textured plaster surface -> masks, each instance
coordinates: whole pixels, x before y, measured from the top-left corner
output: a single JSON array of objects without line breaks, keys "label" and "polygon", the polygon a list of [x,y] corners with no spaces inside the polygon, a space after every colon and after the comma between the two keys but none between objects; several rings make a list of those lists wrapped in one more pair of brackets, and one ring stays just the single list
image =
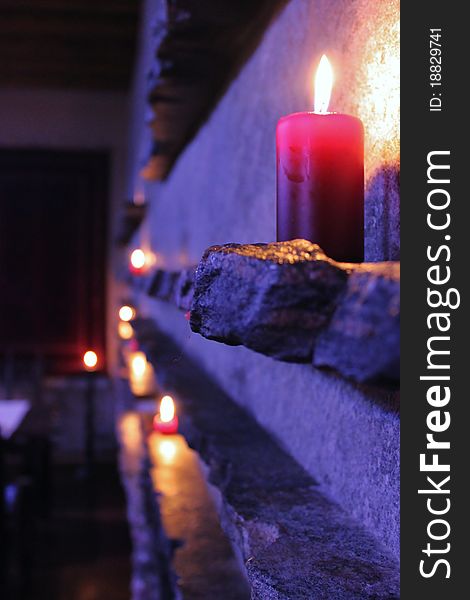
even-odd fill
[{"label": "textured plaster surface", "polygon": [[[151,203],[149,215],[135,241],[152,248],[161,267],[175,269],[198,262],[205,249],[212,244],[268,242],[275,238],[275,126],[280,116],[294,111],[310,109],[312,102],[311,80],[314,66],[324,51],[331,57],[336,73],[336,84],[331,109],[358,115],[364,120],[366,135],[366,260],[396,259],[399,247],[398,166],[398,2],[355,0],[292,0],[267,32],[261,44],[232,85],[194,141],[186,149],[166,182],[146,187]],[[282,364],[239,347],[225,347],[190,333],[189,326],[176,309],[142,297],[142,311],[150,315],[213,375],[230,396],[250,411],[283,445],[354,516],[364,523],[398,556],[399,515],[399,416],[386,393],[360,388],[332,375],[314,370],[309,366]],[[144,80],[137,80],[138,92],[144,94]]]}]

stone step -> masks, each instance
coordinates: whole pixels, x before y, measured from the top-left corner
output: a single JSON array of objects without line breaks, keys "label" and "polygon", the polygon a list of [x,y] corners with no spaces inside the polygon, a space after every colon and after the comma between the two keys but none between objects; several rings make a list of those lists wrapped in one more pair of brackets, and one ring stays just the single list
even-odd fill
[{"label": "stone step", "polygon": [[[160,382],[165,391],[175,395],[181,417],[182,431],[191,446],[197,451],[208,466],[208,478],[217,490],[222,523],[245,567],[252,587],[252,597],[262,599],[333,598],[338,599],[399,598],[398,564],[389,551],[362,525],[329,497],[324,488],[301,466],[245,411],[239,406],[168,337],[157,330],[151,321],[135,322],[139,342],[153,364]],[[352,479],[360,476],[360,472],[351,474]]]}]

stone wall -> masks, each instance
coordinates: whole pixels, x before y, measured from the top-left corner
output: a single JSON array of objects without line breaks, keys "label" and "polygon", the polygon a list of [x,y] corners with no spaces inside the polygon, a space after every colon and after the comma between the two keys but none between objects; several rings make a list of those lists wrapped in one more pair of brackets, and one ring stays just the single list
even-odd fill
[{"label": "stone wall", "polygon": [[[266,33],[264,39],[199,132],[180,157],[166,183],[147,184],[147,193],[151,204],[148,216],[134,241],[157,252],[159,266],[173,270],[198,262],[205,249],[212,244],[268,242],[275,238],[275,126],[280,115],[311,108],[312,102],[312,71],[323,51],[332,59],[337,81],[331,108],[362,117],[366,131],[366,260],[398,259],[399,248],[398,165],[399,74],[398,1],[341,0],[292,0]],[[193,356],[237,402],[248,409],[329,492],[398,556],[399,510],[399,421],[394,398],[382,390],[359,387],[331,374],[319,372],[306,365],[281,364],[240,347],[232,348],[208,341],[190,332],[188,323],[176,309],[142,296],[141,312],[152,317]],[[151,48],[147,45],[143,52],[134,91],[134,154],[131,158],[129,188],[138,185],[136,174],[144,162],[143,148],[148,147],[148,134],[142,126],[145,117],[138,101],[145,93],[145,74],[151,62]],[[148,0],[146,15],[156,15],[161,7],[156,0]]]}]

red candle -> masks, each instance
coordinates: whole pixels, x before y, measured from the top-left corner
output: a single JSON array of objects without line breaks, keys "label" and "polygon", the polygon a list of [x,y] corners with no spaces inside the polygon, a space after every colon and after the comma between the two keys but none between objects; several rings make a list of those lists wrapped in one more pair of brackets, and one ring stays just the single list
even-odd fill
[{"label": "red candle", "polygon": [[279,119],[276,133],[277,159],[277,240],[281,241],[303,238],[318,244],[331,257],[339,261],[362,262],[364,255],[364,134],[361,121],[353,116],[327,112],[332,84],[332,72],[326,56],[322,56],[315,80],[315,111],[292,114]]},{"label": "red candle", "polygon": [[178,418],[176,414],[174,402],[171,396],[164,396],[161,400],[159,413],[153,418],[153,426],[155,431],[164,434],[175,434],[178,430]]},{"label": "red candle", "polygon": [[178,419],[176,415],[171,421],[166,422],[162,421],[159,414],[155,415],[153,423],[154,429],[156,431],[163,434],[176,434],[178,430]]}]

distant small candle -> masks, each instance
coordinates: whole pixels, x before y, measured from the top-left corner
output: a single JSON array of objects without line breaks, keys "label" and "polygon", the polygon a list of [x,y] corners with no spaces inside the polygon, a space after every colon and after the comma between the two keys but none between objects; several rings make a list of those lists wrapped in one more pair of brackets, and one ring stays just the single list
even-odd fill
[{"label": "distant small candle", "polygon": [[84,353],[83,359],[83,363],[86,371],[94,371],[97,367],[98,362],[98,358],[97,353],[91,350],[89,350]]},{"label": "distant small candle", "polygon": [[323,54],[315,79],[315,97],[314,112],[301,112],[282,117],[278,122],[276,136],[277,158],[277,240],[282,241],[303,238],[318,244],[329,256],[340,261],[361,262],[364,255],[364,136],[362,122],[353,116],[328,112],[333,80],[333,73],[327,58]]},{"label": "distant small candle", "polygon": [[154,417],[153,424],[155,431],[164,434],[175,434],[178,430],[178,418],[175,411],[175,406],[173,398],[168,395],[164,395],[160,402],[159,413]]},{"label": "distant small candle", "polygon": [[123,305],[119,310],[119,318],[123,321],[127,322],[132,320],[135,316],[135,309],[132,307],[128,305]]},{"label": "distant small candle", "polygon": [[138,350],[131,358],[130,363],[132,372],[135,377],[143,377],[147,368],[147,361],[146,357],[144,353]]},{"label": "distant small candle", "polygon": [[130,264],[129,266],[132,273],[137,274],[141,274],[145,272],[148,265],[148,262],[146,254],[142,249],[138,248],[131,253],[130,260]]}]

